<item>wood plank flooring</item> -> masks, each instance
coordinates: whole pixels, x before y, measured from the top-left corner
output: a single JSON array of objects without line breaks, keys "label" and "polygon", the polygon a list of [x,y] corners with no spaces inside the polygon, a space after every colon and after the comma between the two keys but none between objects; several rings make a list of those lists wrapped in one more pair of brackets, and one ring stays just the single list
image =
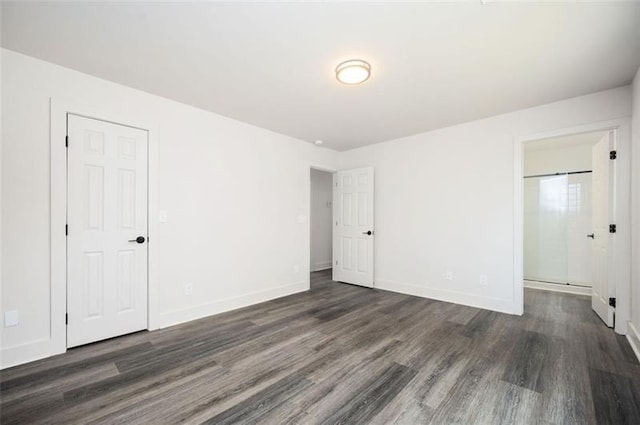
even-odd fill
[{"label": "wood plank flooring", "polygon": [[640,424],[640,366],[625,338],[605,327],[591,310],[589,297],[529,290],[525,292],[525,316],[518,317],[426,299],[331,282],[329,271],[313,273],[311,291],[158,331],[138,333],[70,350],[65,354],[0,372],[0,418],[2,424],[256,424]]}]

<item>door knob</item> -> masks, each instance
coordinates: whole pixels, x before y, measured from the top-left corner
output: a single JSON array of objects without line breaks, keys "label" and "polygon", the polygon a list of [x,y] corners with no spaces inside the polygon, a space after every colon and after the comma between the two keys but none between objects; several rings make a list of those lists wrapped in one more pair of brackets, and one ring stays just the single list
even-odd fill
[{"label": "door knob", "polygon": [[595,239],[593,238],[595,238],[595,234],[593,233],[591,234],[585,235],[589,238]]},{"label": "door knob", "polygon": [[371,231],[366,231],[368,232],[364,232],[361,234],[368,235],[372,235],[373,232]]},{"label": "door knob", "polygon": [[127,241],[130,242],[136,242],[140,244],[144,243],[145,241],[145,237],[141,236],[139,236],[135,239]]}]

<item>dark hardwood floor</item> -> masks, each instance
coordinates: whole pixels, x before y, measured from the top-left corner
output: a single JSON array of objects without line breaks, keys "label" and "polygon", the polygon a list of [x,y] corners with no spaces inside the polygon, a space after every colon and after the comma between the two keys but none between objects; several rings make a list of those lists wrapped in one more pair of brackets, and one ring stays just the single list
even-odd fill
[{"label": "dark hardwood floor", "polygon": [[589,298],[527,289],[525,315],[520,317],[409,296],[330,282],[330,272],[313,273],[311,291],[158,331],[143,332],[74,349],[65,354],[0,372],[1,424],[160,424],[193,423],[224,424],[250,423],[285,424],[640,424],[640,366],[626,340],[603,325],[591,310]]}]

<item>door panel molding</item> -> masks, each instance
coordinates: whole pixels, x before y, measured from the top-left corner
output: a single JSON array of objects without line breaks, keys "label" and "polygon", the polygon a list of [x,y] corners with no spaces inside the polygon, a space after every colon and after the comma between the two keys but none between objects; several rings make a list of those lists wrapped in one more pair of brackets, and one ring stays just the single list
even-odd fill
[{"label": "door panel molding", "polygon": [[148,235],[148,131],[67,113],[67,221],[69,231],[67,237],[67,343],[68,348],[122,335],[148,328],[148,245],[145,240]]},{"label": "door panel molding", "polygon": [[[70,114],[148,131],[147,173],[148,187],[147,207],[148,213],[148,231],[149,239],[147,264],[148,272],[148,329],[159,329],[158,258],[158,248],[154,241],[158,232],[158,223],[156,219],[159,211],[157,182],[158,178],[158,127],[154,119],[141,111],[130,114],[123,114],[117,111],[103,110],[82,104],[50,98],[50,121],[51,125],[50,138],[50,200],[51,204],[50,215],[51,280],[50,285],[51,292],[50,297],[51,306],[50,315],[50,337],[47,343],[46,355],[40,354],[40,358],[65,352],[67,348],[66,327],[65,321],[67,292],[66,288],[67,276],[66,266],[67,262],[65,226],[67,219],[66,215],[67,195],[67,153],[65,145],[65,137],[67,133],[67,114]],[[122,146],[123,154],[127,153],[126,146]]]},{"label": "door panel molding", "polygon": [[373,166],[337,172],[333,176],[333,280],[369,287],[374,287],[374,171]]}]

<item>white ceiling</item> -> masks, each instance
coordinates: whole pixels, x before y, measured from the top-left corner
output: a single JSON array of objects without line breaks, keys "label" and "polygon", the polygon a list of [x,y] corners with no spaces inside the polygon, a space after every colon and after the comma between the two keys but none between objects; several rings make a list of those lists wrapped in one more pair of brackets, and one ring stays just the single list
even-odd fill
[{"label": "white ceiling", "polygon": [[[308,141],[322,139],[327,147],[343,150],[627,84],[640,64],[640,2],[573,3],[490,3],[484,6],[478,2],[422,3],[370,3],[350,2],[184,3],[114,3],[4,2],[2,14],[2,45],[7,48]],[[349,87],[336,82],[333,68],[340,62],[351,58],[363,58],[372,64],[372,78],[361,86]]]}]

